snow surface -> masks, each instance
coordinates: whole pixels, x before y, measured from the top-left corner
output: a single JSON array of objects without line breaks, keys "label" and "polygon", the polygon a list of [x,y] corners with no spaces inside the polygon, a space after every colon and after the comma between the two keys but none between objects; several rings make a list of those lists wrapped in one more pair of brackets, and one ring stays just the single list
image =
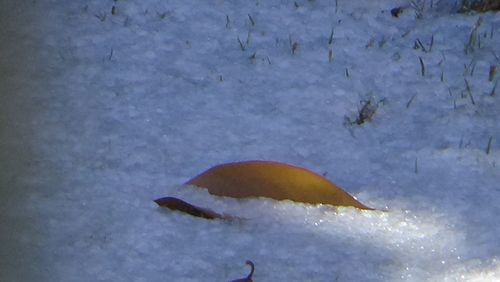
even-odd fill
[{"label": "snow surface", "polygon": [[[245,263],[248,258],[255,263],[254,281],[500,281],[500,86],[492,93],[498,74],[492,82],[487,79],[490,66],[500,67],[500,13],[456,14],[456,1],[426,1],[421,18],[407,1],[288,0],[262,1],[201,1],[3,0],[0,7],[0,281],[226,281],[246,276],[249,270]],[[378,212],[257,199],[241,200],[214,197],[202,191],[181,184],[215,164],[252,159],[275,160],[302,166],[324,175]],[[175,194],[193,203],[245,218],[234,222],[206,220],[158,208],[152,199]],[[354,121],[366,100],[378,106],[372,120],[360,125],[346,125],[346,119]],[[399,18],[391,17],[390,9],[400,6],[407,7]],[[417,38],[426,49],[414,48]],[[469,41],[474,50],[464,51]],[[480,16],[483,22],[473,31]],[[425,68],[423,77],[419,56]]]}]

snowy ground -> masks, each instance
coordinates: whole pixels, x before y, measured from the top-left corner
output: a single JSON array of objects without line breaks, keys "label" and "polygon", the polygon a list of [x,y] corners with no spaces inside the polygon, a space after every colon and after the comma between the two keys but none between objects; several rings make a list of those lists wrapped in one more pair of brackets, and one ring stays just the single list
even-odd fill
[{"label": "snowy ground", "polygon": [[[0,9],[0,281],[226,281],[247,275],[246,259],[256,263],[255,281],[495,281],[500,279],[500,86],[492,93],[500,74],[488,81],[490,66],[500,67],[500,14],[453,14],[455,1],[427,1],[419,19],[414,8],[406,8],[398,19],[389,11],[410,1],[285,0],[267,1],[163,1],[85,0],[3,1]],[[262,200],[239,200],[219,198],[179,185],[214,164],[251,159],[275,160],[302,166],[324,175],[364,203],[384,211],[368,211]],[[247,218],[239,222],[210,221],[160,209],[151,200],[168,195],[179,195],[195,203]],[[365,100],[379,105],[372,120],[360,125],[345,125],[346,117],[354,121]],[[474,31],[479,16],[483,21]]]}]

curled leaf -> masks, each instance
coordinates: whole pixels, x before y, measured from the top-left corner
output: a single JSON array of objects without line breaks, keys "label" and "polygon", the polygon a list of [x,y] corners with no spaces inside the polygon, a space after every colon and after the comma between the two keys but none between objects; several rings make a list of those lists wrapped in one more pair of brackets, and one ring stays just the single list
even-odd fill
[{"label": "curled leaf", "polygon": [[278,200],[289,200],[312,204],[328,204],[336,206],[352,206],[360,209],[373,210],[361,203],[352,196],[325,178],[313,172],[303,168],[282,163],[270,161],[245,161],[218,165],[211,168],[185,183],[208,189],[209,194],[221,196],[226,196],[238,198],[253,197],[266,197]]},{"label": "curled leaf", "polygon": [[253,282],[252,278],[255,268],[255,267],[252,261],[248,260],[245,263],[251,267],[251,271],[250,272],[247,276],[247,277],[239,279],[228,281],[231,282]]},{"label": "curled leaf", "polygon": [[403,7],[397,7],[392,9],[391,8],[391,12],[390,10],[392,16],[397,18],[401,15],[403,11]]},{"label": "curled leaf", "polygon": [[207,219],[226,219],[226,216],[217,213],[211,210],[206,208],[202,208],[188,203],[180,199],[173,197],[165,197],[154,200],[159,206],[186,213],[197,217],[201,217]]}]

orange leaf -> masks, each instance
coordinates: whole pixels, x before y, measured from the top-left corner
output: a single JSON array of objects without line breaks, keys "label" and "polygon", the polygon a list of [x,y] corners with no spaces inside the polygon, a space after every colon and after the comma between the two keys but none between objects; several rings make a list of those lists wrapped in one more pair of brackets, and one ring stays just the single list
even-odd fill
[{"label": "orange leaf", "polygon": [[315,204],[328,204],[336,206],[352,206],[360,209],[373,210],[359,202],[352,196],[325,178],[313,172],[306,169],[282,163],[269,161],[244,161],[219,165],[211,168],[187,182],[189,184],[208,189],[210,194],[221,196],[226,196],[238,198],[251,197],[266,197],[278,200],[289,200],[306,203]]}]

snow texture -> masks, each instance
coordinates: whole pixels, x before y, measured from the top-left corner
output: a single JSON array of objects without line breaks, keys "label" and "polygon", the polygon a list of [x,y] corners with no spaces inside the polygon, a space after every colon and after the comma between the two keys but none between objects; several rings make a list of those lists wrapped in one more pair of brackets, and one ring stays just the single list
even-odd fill
[{"label": "snow texture", "polygon": [[[227,281],[248,275],[247,259],[255,263],[254,281],[500,281],[500,98],[499,73],[489,80],[490,68],[500,68],[500,13],[456,14],[456,1],[370,1],[320,0],[230,1],[90,0],[56,1],[5,0],[0,3],[0,281]],[[187,180],[215,164],[254,159],[279,161],[301,166],[322,174],[377,211],[309,205],[265,199],[238,200],[211,196],[204,190],[183,186]],[[240,217],[234,222],[201,219],[157,207],[152,199],[176,195],[195,204]],[[368,100],[375,114],[361,124],[353,123]],[[399,18],[391,16],[391,8],[404,7]]]}]

